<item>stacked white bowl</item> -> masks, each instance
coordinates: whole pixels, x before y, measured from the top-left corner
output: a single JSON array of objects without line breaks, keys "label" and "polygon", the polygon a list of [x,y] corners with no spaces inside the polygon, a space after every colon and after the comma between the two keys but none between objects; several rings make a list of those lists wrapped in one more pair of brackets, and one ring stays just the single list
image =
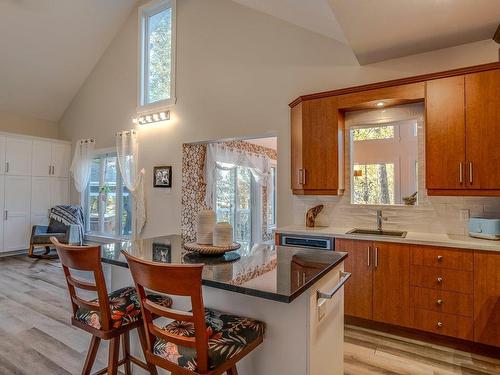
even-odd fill
[{"label": "stacked white bowl", "polygon": [[220,222],[215,225],[213,236],[213,246],[224,247],[231,246],[233,243],[233,229],[231,224],[227,222]]},{"label": "stacked white bowl", "polygon": [[216,222],[216,213],[212,210],[203,210],[198,213],[196,235],[197,238],[196,243],[204,245],[213,245],[213,233]]}]

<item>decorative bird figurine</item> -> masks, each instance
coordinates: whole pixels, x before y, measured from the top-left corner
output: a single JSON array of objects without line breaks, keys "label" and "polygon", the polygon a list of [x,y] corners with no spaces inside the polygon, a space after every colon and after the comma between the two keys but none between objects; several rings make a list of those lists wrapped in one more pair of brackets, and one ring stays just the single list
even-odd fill
[{"label": "decorative bird figurine", "polygon": [[324,206],[322,204],[317,206],[316,206],[308,210],[306,214],[306,227],[312,228],[315,227],[316,218],[319,213],[323,210]]}]

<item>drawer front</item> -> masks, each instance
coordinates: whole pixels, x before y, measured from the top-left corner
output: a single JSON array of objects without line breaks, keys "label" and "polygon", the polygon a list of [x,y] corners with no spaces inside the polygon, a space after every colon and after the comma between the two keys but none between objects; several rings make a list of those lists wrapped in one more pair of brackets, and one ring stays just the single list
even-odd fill
[{"label": "drawer front", "polygon": [[411,286],[415,286],[462,293],[473,294],[473,273],[468,271],[463,271],[447,269],[435,267],[418,266],[412,265],[410,268],[410,282]]},{"label": "drawer front", "polygon": [[429,266],[441,268],[445,268],[468,271],[473,271],[473,251],[469,250],[453,249],[430,246],[421,246],[413,245],[411,248],[411,264],[416,265]]},{"label": "drawer front", "polygon": [[450,314],[454,314],[469,317],[473,317],[473,295],[433,289],[417,287],[410,287],[410,303],[411,307],[423,309]]},{"label": "drawer front", "polygon": [[467,340],[472,341],[473,337],[473,319],[471,318],[457,315],[441,313],[427,310],[413,308],[411,311],[413,327],[420,330]]}]

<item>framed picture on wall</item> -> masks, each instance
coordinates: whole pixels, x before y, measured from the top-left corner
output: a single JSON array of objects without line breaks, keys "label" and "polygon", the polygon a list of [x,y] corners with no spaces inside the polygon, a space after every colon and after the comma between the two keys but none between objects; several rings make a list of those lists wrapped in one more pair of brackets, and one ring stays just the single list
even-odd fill
[{"label": "framed picture on wall", "polygon": [[152,252],[152,258],[154,262],[170,263],[171,261],[171,244],[153,243]]},{"label": "framed picture on wall", "polygon": [[153,185],[154,187],[163,188],[171,188],[172,184],[172,167],[170,166],[156,166],[154,167],[153,176],[153,180],[154,178]]}]

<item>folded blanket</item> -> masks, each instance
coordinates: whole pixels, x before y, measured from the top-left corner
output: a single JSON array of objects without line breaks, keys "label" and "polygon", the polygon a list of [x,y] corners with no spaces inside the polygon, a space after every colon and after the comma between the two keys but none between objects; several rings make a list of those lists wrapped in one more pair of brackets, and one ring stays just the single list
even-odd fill
[{"label": "folded blanket", "polygon": [[65,225],[69,225],[71,224],[78,225],[79,229],[79,241],[80,245],[83,245],[85,227],[83,210],[80,206],[76,205],[58,205],[53,207],[50,211],[49,218]]}]

